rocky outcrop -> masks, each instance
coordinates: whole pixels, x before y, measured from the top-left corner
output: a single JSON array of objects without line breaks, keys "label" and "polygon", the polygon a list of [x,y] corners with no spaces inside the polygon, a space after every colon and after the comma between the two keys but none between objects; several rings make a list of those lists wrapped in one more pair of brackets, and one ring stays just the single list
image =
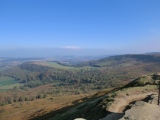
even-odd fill
[{"label": "rocky outcrop", "polygon": [[76,120],[87,120],[83,118],[75,118],[77,119],[73,119]]},{"label": "rocky outcrop", "polygon": [[[158,95],[153,94],[148,97],[145,98],[148,98],[143,100],[145,101],[135,101],[133,104],[132,101],[129,105],[129,102],[128,105],[129,108],[125,110],[124,108],[122,113],[122,108],[120,111],[114,112],[113,112],[105,117],[105,118],[99,120],[160,120],[160,106],[157,105]],[[125,98],[128,101],[130,100],[129,96],[127,99]],[[123,105],[122,103],[121,105]]]},{"label": "rocky outcrop", "polygon": [[141,101],[137,101],[132,107],[132,108],[126,111],[125,114],[122,119],[119,120],[159,120],[160,118],[160,106],[153,104],[148,103]]}]

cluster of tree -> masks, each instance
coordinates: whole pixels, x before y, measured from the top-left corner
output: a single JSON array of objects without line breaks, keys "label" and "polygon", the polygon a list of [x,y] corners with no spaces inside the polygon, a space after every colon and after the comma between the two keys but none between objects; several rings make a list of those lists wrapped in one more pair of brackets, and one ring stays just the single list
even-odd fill
[{"label": "cluster of tree", "polygon": [[92,86],[90,84],[86,85],[80,85],[64,86],[64,84],[62,83],[57,83],[59,84],[53,83],[55,84],[49,84],[41,86],[40,86],[37,88],[29,88],[24,86],[18,87],[14,87],[14,89],[10,90],[7,91],[9,92],[1,93],[0,94],[0,106],[6,105],[7,104],[11,104],[16,102],[33,101],[33,100],[46,98],[48,95],[49,99],[51,97],[57,97],[65,95],[75,95],[84,94],[92,92],[90,89]]},{"label": "cluster of tree", "polygon": [[33,95],[27,96],[22,95],[18,94],[12,94],[14,95],[1,96],[0,99],[0,106],[6,105],[7,104],[11,104],[15,102],[16,102],[31,101],[37,99],[39,99],[46,98],[47,94],[38,94],[34,96]]},{"label": "cluster of tree", "polygon": [[7,76],[12,77],[19,81],[19,82],[24,83],[24,86],[32,88],[35,87],[51,83],[59,83],[63,82],[65,86],[66,85],[83,84],[91,83],[90,84],[96,85],[95,86],[95,88],[100,86],[108,84],[107,81],[114,80],[113,78],[116,78],[117,75],[109,75],[107,71],[103,71],[98,69],[80,69],[76,70],[68,69],[57,69],[49,67],[34,64],[28,63],[26,63],[21,65],[2,72],[1,73],[2,76]]}]

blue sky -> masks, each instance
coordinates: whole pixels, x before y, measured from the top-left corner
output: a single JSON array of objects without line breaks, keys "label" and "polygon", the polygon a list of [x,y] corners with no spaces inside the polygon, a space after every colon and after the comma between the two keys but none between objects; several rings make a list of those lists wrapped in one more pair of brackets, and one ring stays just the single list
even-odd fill
[{"label": "blue sky", "polygon": [[11,53],[6,51],[13,50],[17,51],[22,50],[31,50],[35,49],[38,50],[42,50],[52,49],[56,54],[57,50],[63,49],[63,52],[59,52],[64,54],[65,48],[68,54],[73,54],[69,51],[78,51],[82,50],[84,53],[84,49],[90,51],[100,51],[96,54],[114,54],[151,52],[156,51],[160,51],[160,1],[158,0],[0,0],[0,53],[4,55],[5,51],[9,56]]}]

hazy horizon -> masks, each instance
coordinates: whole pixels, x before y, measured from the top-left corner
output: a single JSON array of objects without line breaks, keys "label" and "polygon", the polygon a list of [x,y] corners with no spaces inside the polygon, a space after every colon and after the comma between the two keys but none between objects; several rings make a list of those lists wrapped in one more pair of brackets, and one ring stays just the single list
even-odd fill
[{"label": "hazy horizon", "polygon": [[0,57],[51,57],[57,55],[73,55],[84,56],[88,55],[93,56],[101,55],[124,54],[140,54],[148,52],[160,52],[160,13],[159,15],[160,7],[160,1],[156,0],[155,1],[145,0],[135,0],[131,1],[125,0],[121,1],[117,0],[112,1],[100,0],[102,1],[92,0],[56,0],[52,1],[50,0],[46,1],[40,0],[29,0],[25,1],[19,0],[5,0],[0,2],[0,17],[1,15],[0,23]]},{"label": "hazy horizon", "polygon": [[128,51],[124,50],[120,51],[107,50],[101,49],[75,49],[77,50],[62,48],[56,48],[40,49],[26,49],[22,48],[20,49],[16,49],[4,50],[0,50],[0,57],[7,57],[20,58],[41,57],[46,57],[63,56],[109,56],[114,55],[131,54],[144,54],[154,52],[160,52],[158,51],[144,51],[140,52],[136,51],[132,50],[134,51]]}]

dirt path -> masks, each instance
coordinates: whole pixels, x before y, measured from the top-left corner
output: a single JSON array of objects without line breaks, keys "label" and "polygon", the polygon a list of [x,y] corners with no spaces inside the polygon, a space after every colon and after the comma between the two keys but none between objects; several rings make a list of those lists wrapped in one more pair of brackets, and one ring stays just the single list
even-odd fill
[{"label": "dirt path", "polygon": [[123,95],[119,97],[116,98],[113,104],[112,104],[108,110],[108,111],[118,113],[123,113],[123,111],[126,107],[126,106],[130,104],[128,103],[132,103],[130,102],[141,100],[145,98],[149,95],[153,94],[153,92],[148,92],[146,93],[134,94],[127,96],[128,95]]},{"label": "dirt path", "polygon": [[156,92],[142,92],[142,91],[138,93],[136,92],[132,92],[128,94],[124,93],[121,94],[121,93],[117,96],[115,100],[112,104],[107,110],[111,112],[113,112],[105,117],[105,118],[99,120],[118,120],[124,116],[124,112],[123,111],[129,104],[130,103],[134,101],[138,101],[144,99],[149,95],[154,94],[156,94]]}]

